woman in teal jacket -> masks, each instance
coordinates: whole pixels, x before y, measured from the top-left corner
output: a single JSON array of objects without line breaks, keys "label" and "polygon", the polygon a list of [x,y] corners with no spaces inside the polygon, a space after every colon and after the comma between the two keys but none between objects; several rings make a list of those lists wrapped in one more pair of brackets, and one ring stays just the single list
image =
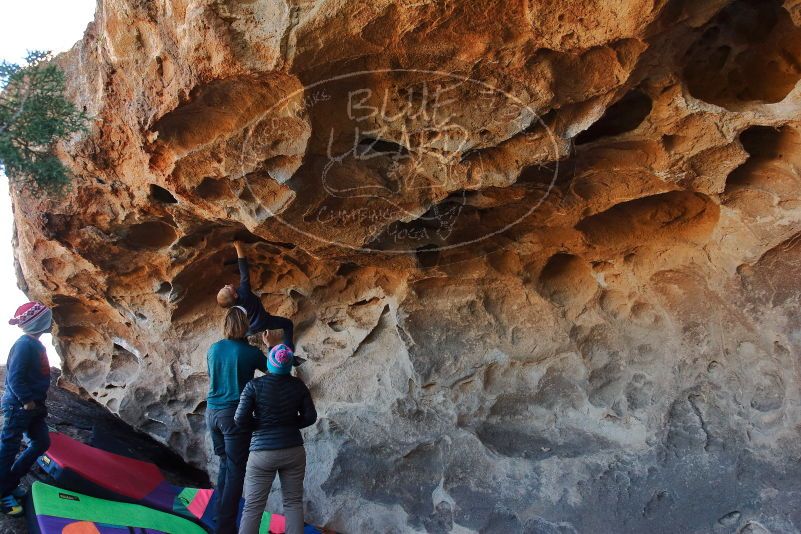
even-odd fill
[{"label": "woman in teal jacket", "polygon": [[218,497],[217,501],[216,534],[232,534],[237,531],[236,522],[238,509],[242,494],[251,437],[251,432],[235,425],[234,417],[240,396],[247,383],[253,378],[256,370],[267,371],[267,359],[261,350],[247,343],[246,336],[249,325],[246,313],[240,306],[229,308],[224,321],[224,338],[211,346],[207,355],[207,360],[210,384],[207,400],[206,420],[213,444],[214,453],[221,459],[216,489]]}]

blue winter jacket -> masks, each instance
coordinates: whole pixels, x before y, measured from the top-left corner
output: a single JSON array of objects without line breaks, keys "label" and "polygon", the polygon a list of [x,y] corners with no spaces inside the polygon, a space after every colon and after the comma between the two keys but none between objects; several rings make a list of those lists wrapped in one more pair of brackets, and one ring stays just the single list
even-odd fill
[{"label": "blue winter jacket", "polygon": [[235,422],[239,427],[254,431],[249,449],[252,451],[284,449],[304,445],[300,430],[314,424],[317,419],[317,414],[310,392],[301,379],[287,375],[268,374],[248,382],[243,391],[235,415]]},{"label": "blue winter jacket", "polygon": [[5,391],[2,401],[2,405],[24,405],[30,401],[45,402],[50,384],[50,368],[45,347],[39,340],[28,335],[22,335],[11,348],[8,358],[5,383]]}]

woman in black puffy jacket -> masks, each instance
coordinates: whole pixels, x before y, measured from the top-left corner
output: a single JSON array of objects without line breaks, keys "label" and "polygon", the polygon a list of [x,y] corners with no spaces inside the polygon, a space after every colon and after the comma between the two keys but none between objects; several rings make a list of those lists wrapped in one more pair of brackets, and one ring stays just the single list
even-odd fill
[{"label": "woman in black puffy jacket", "polygon": [[276,474],[280,477],[287,534],[302,534],[304,526],[303,515],[303,487],[306,463],[306,455],[300,430],[313,424],[318,417],[309,391],[303,381],[291,375],[294,354],[288,346],[279,343],[269,351],[267,365],[269,374],[252,380],[245,386],[235,416],[237,426],[253,430],[244,488],[245,504],[240,525],[239,534],[257,534],[268,496]]}]

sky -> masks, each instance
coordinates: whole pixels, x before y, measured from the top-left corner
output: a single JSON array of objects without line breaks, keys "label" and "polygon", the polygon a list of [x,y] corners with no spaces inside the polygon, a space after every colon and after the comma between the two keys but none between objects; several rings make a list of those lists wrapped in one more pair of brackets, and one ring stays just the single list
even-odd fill
[{"label": "sky", "polygon": [[[81,38],[88,23],[94,18],[96,0],[1,0],[0,5],[0,17],[5,23],[0,34],[0,60],[21,63],[28,50],[50,50],[56,53],[68,50]],[[0,365],[6,362],[9,349],[21,333],[18,327],[8,325],[8,321],[14,314],[17,307],[29,300],[17,287],[11,242],[13,229],[13,220],[7,178],[0,172],[0,293],[3,297],[0,301]],[[52,344],[51,335],[41,337],[48,350],[50,364],[60,368],[60,360]]]}]

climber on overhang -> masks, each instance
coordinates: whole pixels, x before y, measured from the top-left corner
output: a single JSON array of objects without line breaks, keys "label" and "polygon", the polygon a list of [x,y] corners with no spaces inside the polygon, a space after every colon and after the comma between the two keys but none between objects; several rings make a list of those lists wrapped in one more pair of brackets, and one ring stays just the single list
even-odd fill
[{"label": "climber on overhang", "polygon": [[[290,319],[269,314],[265,309],[259,297],[253,293],[250,285],[249,266],[243,244],[239,241],[234,241],[240,274],[240,284],[238,288],[229,284],[220,289],[217,295],[217,303],[224,308],[230,308],[234,306],[241,306],[246,313],[250,325],[247,335],[250,336],[270,330],[283,330],[283,343],[295,351],[294,338],[294,325]],[[295,367],[301,365],[305,359],[295,356],[294,363]]]}]

